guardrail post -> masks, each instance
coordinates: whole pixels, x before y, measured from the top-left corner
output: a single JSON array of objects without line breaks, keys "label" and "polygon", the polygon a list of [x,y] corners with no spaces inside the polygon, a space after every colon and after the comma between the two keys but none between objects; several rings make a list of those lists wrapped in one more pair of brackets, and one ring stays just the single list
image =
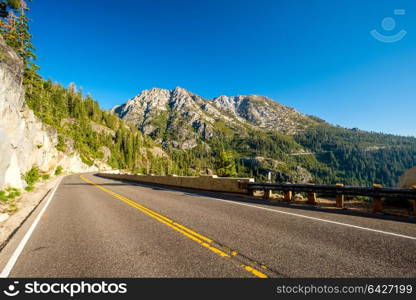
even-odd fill
[{"label": "guardrail post", "polygon": [[[336,198],[336,207],[340,208],[344,208],[344,198],[345,198],[343,194],[337,193]],[[345,185],[344,184],[338,183],[335,185],[340,187]]]},{"label": "guardrail post", "polygon": [[411,214],[412,216],[416,216],[416,200],[412,200],[410,201],[411,205]]},{"label": "guardrail post", "polygon": [[[316,203],[316,193],[314,192],[307,192],[307,203],[310,204],[315,205]],[[308,183],[307,185],[313,186],[315,184],[312,184]]]},{"label": "guardrail post", "polygon": [[272,194],[272,190],[268,189],[265,189],[264,192],[263,198],[267,200],[271,198]]},{"label": "guardrail post", "polygon": [[247,182],[238,181],[238,185],[239,189],[246,190],[247,190],[247,195],[250,196],[254,196],[254,192],[256,192],[252,189],[250,189],[247,183]]},{"label": "guardrail post", "polygon": [[286,190],[284,192],[284,201],[287,202],[291,202],[292,198],[292,191]]},{"label": "guardrail post", "polygon": [[[412,211],[411,209],[411,214],[412,216],[416,216],[416,200],[414,199],[412,200],[410,200],[411,207]],[[415,185],[410,188],[412,188],[416,190],[416,185]]]},{"label": "guardrail post", "polygon": [[[373,197],[373,204],[372,202],[373,213],[382,212],[383,208],[383,204],[382,197],[378,196],[374,196],[376,197]],[[383,186],[379,184],[373,184],[373,188],[382,188]]]},{"label": "guardrail post", "polygon": [[307,203],[310,204],[315,205],[316,203],[316,193],[308,192],[307,196],[308,200]]}]

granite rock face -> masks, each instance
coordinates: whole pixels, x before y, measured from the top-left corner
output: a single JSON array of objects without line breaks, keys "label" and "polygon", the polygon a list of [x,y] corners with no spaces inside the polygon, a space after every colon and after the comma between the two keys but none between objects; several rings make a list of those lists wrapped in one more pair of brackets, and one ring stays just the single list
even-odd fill
[{"label": "granite rock face", "polygon": [[[98,170],[98,167],[90,167],[82,162],[77,152],[67,153],[60,152],[56,148],[58,141],[58,135],[55,129],[42,123],[26,105],[24,101],[24,89],[22,84],[23,76],[23,66],[17,55],[5,44],[4,40],[0,36],[0,190],[8,186],[19,188],[23,188],[25,183],[21,175],[29,170],[34,166],[38,166],[41,171],[49,174],[53,173],[59,164],[68,172],[85,172]],[[104,164],[101,168],[107,168]]]},{"label": "granite rock face", "polygon": [[275,130],[283,134],[292,135],[306,128],[314,122],[306,116],[298,112],[293,108],[281,104],[267,97],[256,95],[248,95],[244,96],[233,96],[235,97],[220,96],[212,100],[213,105],[219,110],[228,114],[236,118],[241,122],[247,122],[259,128],[271,130]]}]

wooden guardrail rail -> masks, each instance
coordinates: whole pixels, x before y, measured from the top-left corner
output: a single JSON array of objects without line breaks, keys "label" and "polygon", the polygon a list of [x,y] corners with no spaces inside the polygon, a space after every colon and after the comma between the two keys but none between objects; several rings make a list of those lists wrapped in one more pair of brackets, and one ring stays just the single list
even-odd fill
[{"label": "wooden guardrail rail", "polygon": [[307,193],[308,197],[307,203],[312,204],[316,204],[316,193],[327,194],[331,194],[336,195],[336,203],[337,207],[344,208],[344,196],[363,196],[372,197],[373,201],[373,212],[381,212],[383,209],[383,198],[387,198],[406,199],[410,201],[412,208],[412,215],[416,217],[416,186],[409,188],[390,188],[379,185],[374,185],[371,187],[345,186],[341,184],[333,185],[296,184],[282,183],[268,183],[246,182],[241,183],[248,191],[249,195],[254,195],[254,192],[259,190],[264,191],[264,198],[268,199],[272,196],[272,191],[282,191],[284,195],[284,200],[288,202],[292,201],[292,192],[300,192]]}]

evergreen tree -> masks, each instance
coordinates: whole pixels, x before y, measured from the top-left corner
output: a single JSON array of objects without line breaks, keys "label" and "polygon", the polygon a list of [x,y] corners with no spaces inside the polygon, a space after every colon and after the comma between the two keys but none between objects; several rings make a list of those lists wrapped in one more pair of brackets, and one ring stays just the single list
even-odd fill
[{"label": "evergreen tree", "polygon": [[2,20],[0,18],[0,32],[6,42],[19,56],[22,60],[24,67],[24,82],[28,93],[32,92],[35,85],[40,83],[40,78],[37,72],[40,68],[34,62],[37,58],[34,52],[34,47],[31,40],[32,36],[29,31],[29,20],[26,13],[29,9],[24,0],[10,0],[5,2],[10,9],[8,17]]},{"label": "evergreen tree", "polygon": [[221,176],[222,177],[229,177],[236,176],[237,174],[236,169],[236,165],[235,161],[231,152],[223,151],[221,151],[218,156],[216,163],[216,169],[217,175]]}]

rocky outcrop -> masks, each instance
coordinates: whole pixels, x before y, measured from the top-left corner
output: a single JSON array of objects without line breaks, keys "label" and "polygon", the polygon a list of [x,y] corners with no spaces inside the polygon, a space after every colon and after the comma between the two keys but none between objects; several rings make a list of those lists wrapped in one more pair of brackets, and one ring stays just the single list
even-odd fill
[{"label": "rocky outcrop", "polygon": [[416,167],[413,167],[405,172],[400,178],[400,180],[398,186],[398,187],[405,188],[409,188],[416,187]]},{"label": "rocky outcrop", "polygon": [[23,70],[23,66],[20,60],[17,56],[4,42],[0,35],[0,190],[7,186],[11,186],[21,188],[25,186],[25,182],[22,180],[21,175],[36,165],[42,172],[52,173],[59,164],[68,172],[82,172],[99,170],[96,166],[90,167],[82,162],[78,153],[74,152],[70,153],[64,153],[57,150],[58,136],[55,129],[42,123],[25,104],[24,99],[24,91],[22,83]]},{"label": "rocky outcrop", "polygon": [[236,96],[232,97],[222,96],[213,99],[212,102],[215,107],[219,110],[225,112],[243,122],[248,122],[253,125],[263,129],[274,130],[284,134],[293,135],[304,129],[315,122],[306,116],[301,114],[291,107],[285,106],[267,97],[255,95],[248,95],[246,96]]},{"label": "rocky outcrop", "polygon": [[92,121],[90,123],[92,130],[100,134],[104,134],[112,136],[113,138],[116,136],[116,132],[113,130],[107,127]]},{"label": "rocky outcrop", "polygon": [[256,157],[244,157],[239,160],[245,165],[258,168],[259,172],[266,176],[268,172],[272,172],[275,176],[275,180],[278,182],[304,183],[309,183],[313,182],[313,177],[311,173],[306,169],[300,166],[296,166],[296,169],[290,170],[285,162],[265,157],[258,156]]}]

